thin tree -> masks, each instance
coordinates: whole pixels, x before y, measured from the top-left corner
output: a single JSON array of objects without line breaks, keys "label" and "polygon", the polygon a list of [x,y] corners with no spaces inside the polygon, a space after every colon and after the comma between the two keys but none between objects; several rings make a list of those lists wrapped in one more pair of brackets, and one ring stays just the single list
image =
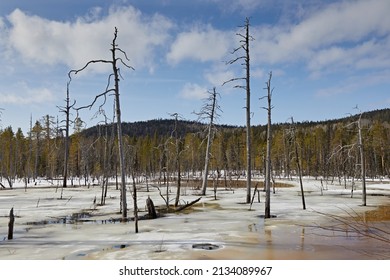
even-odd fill
[{"label": "thin tree", "polygon": [[[347,124],[346,128],[355,124],[356,124],[358,129],[357,142],[353,143],[349,145],[338,145],[335,150],[331,155],[330,159],[338,155],[342,155],[343,150],[348,152],[347,159],[348,160],[350,156],[351,151],[357,147],[358,151],[359,151],[360,161],[361,162],[356,165],[360,165],[361,178],[362,182],[362,206],[367,206],[366,179],[366,163],[363,139],[362,132],[362,118],[363,112],[360,112],[359,116],[357,120],[348,124]],[[354,109],[359,109],[357,105]],[[353,185],[352,187],[352,193],[353,191]]]},{"label": "thin tree", "polygon": [[292,136],[294,145],[295,157],[296,164],[299,178],[301,193],[303,210],[307,209],[306,208],[305,198],[304,193],[302,177],[302,171],[299,154],[298,151],[298,144],[296,136],[295,126],[294,122],[293,117],[291,117],[292,127]]},{"label": "thin tree", "polygon": [[216,89],[214,86],[213,91],[208,91],[209,96],[205,100],[204,104],[199,113],[195,113],[198,115],[198,122],[203,120],[208,119],[209,121],[207,128],[207,139],[205,159],[204,169],[202,183],[202,189],[201,194],[206,196],[206,192],[208,180],[208,176],[209,164],[211,153],[211,146],[215,133],[215,122],[218,118],[220,116],[219,113],[221,110],[218,104],[218,100],[219,95],[216,91]]},{"label": "thin tree", "polygon": [[179,114],[177,113],[170,114],[175,118],[174,127],[171,138],[173,137],[175,141],[174,143],[175,149],[175,162],[177,174],[177,186],[174,207],[177,207],[179,203],[181,190],[181,155],[183,151],[183,143],[181,138],[178,133],[178,122]]},{"label": "thin tree", "polygon": [[359,118],[357,122],[358,130],[358,144],[360,156],[361,175],[362,179],[362,206],[366,206],[367,205],[366,192],[366,169],[365,162],[364,147],[362,133],[362,121],[361,121],[363,113],[360,113]]},{"label": "thin tree", "polygon": [[[118,52],[122,54],[127,61],[129,61],[126,52],[119,48],[116,42],[117,40],[118,31],[116,27],[115,28],[114,37],[111,46],[112,46],[111,50],[112,60],[92,60],[88,62],[85,66],[80,69],[76,70],[71,70],[69,73],[69,77],[71,81],[71,74],[75,75],[82,71],[86,69],[89,65],[99,63],[112,65],[112,72],[109,76],[107,86],[105,91],[95,96],[94,100],[91,104],[77,108],[75,109],[78,111],[87,108],[91,109],[94,105],[98,99],[103,98],[103,102],[100,106],[100,108],[104,105],[108,94],[113,93],[115,101],[115,112],[117,123],[117,134],[119,161],[121,177],[121,204],[122,222],[127,221],[127,211],[126,188],[126,178],[124,158],[124,152],[122,136],[121,110],[120,105],[120,100],[119,83],[121,75],[118,67],[118,63],[122,64],[127,68],[134,70],[134,68],[126,63],[122,57],[117,57]],[[114,81],[114,87],[110,88],[112,78]],[[137,208],[136,206],[133,207]]]},{"label": "thin tree", "polygon": [[235,34],[240,37],[240,46],[233,50],[232,54],[235,54],[241,50],[244,50],[244,55],[234,58],[226,63],[230,65],[244,61],[241,65],[243,65],[245,70],[245,77],[233,78],[223,83],[224,86],[227,83],[243,80],[245,81],[245,85],[238,84],[233,87],[240,88],[246,90],[246,107],[245,105],[246,113],[246,145],[247,177],[246,186],[247,190],[246,203],[251,203],[251,161],[251,122],[250,99],[250,41],[254,40],[249,31],[250,23],[249,18],[246,18],[244,26],[240,26],[243,30],[245,34],[239,33]]},{"label": "thin tree", "polygon": [[73,101],[72,105],[70,102],[69,91],[70,79],[67,83],[67,89],[66,93],[65,106],[63,107],[58,106],[58,108],[60,112],[65,114],[64,127],[65,132],[64,145],[64,158],[63,177],[63,181],[61,193],[61,200],[62,198],[63,188],[67,187],[68,164],[69,158],[69,131],[70,125],[72,121],[70,119],[70,112],[74,105],[75,105],[76,101]]},{"label": "thin tree", "polygon": [[265,188],[266,192],[265,207],[265,213],[264,218],[271,218],[270,210],[270,206],[271,174],[271,145],[272,141],[271,122],[271,112],[273,108],[272,103],[272,97],[273,89],[271,89],[271,86],[272,72],[270,72],[268,81],[266,83],[267,96],[266,97],[268,106],[263,108],[267,110],[268,118],[267,126],[266,157],[266,173]]}]

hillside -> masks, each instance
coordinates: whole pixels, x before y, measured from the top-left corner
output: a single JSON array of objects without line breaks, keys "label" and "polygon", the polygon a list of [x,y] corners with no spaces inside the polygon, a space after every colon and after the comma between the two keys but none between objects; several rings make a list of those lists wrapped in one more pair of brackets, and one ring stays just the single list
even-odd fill
[{"label": "hillside", "polygon": [[[153,120],[134,122],[128,122],[124,123],[122,128],[123,134],[132,137],[140,137],[157,135],[158,136],[168,136],[174,131],[175,125],[175,119],[155,119]],[[376,110],[362,113],[362,120],[369,124],[374,121],[378,121],[387,125],[390,125],[390,108],[386,109]],[[205,129],[206,125],[200,122],[183,120],[178,120],[177,127],[177,132],[180,137],[184,136],[188,133],[194,133],[201,132]],[[336,124],[340,123],[345,124],[358,120],[359,114],[355,114],[347,117],[336,119],[320,121],[315,121],[299,122],[295,124],[299,127],[297,128],[303,127],[307,128],[322,125]],[[96,136],[104,130],[104,126],[100,125],[89,128],[83,131],[83,135],[87,137]],[[243,127],[228,125],[219,125],[219,129],[237,129]],[[287,123],[278,123],[273,125],[276,127],[290,125]],[[266,125],[258,125],[253,127],[262,130]],[[110,125],[109,125],[111,129],[117,130]]]}]

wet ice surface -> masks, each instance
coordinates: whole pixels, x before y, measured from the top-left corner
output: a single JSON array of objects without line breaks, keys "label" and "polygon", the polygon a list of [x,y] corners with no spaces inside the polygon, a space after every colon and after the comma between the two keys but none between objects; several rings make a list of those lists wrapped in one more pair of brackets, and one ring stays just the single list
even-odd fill
[{"label": "wet ice surface", "polygon": [[[216,201],[210,188],[206,197],[189,209],[179,213],[171,213],[154,220],[139,220],[139,234],[134,234],[134,222],[119,223],[119,192],[113,185],[109,189],[105,207],[93,204],[94,198],[99,203],[101,190],[98,186],[90,187],[72,187],[64,190],[63,199],[59,199],[61,190],[54,187],[44,187],[46,183],[26,188],[0,189],[0,259],[390,259],[390,246],[388,242],[380,241],[355,232],[353,228],[345,225],[328,216],[342,217],[343,222],[350,220],[353,227],[355,216],[367,217],[370,228],[365,229],[364,233],[390,232],[390,184],[385,182],[369,183],[368,188],[367,207],[361,207],[361,193],[358,187],[351,199],[350,190],[335,184],[327,184],[321,195],[320,182],[313,180],[305,180],[304,185],[307,210],[303,210],[298,182],[294,181],[283,181],[294,186],[287,188],[276,188],[276,194],[271,194],[271,211],[275,218],[264,220],[264,193],[260,192],[260,204],[255,196],[253,207],[244,203],[246,195],[245,189],[228,190],[224,188],[218,189]],[[165,203],[155,188],[150,188],[148,193],[144,185],[139,185],[138,202],[141,216],[145,214],[146,197],[150,196],[157,207]],[[8,217],[11,207],[14,207],[15,219],[14,240],[7,240],[7,231]],[[198,191],[191,188],[185,188],[181,197],[182,203],[192,201],[198,197]],[[129,218],[132,216],[132,198],[128,191]],[[364,213],[371,210],[376,210],[382,205],[387,206],[381,208],[380,216],[374,212],[369,215]],[[174,198],[175,190],[172,186],[170,197]]]}]

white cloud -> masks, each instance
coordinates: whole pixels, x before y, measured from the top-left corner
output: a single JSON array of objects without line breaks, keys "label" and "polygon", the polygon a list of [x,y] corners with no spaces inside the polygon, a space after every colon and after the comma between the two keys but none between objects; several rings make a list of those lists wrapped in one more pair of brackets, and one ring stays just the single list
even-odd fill
[{"label": "white cloud", "polygon": [[[245,14],[251,12],[257,8],[266,5],[269,0],[216,0],[211,0],[211,2],[218,4],[220,10],[231,13],[234,12],[240,12],[241,14]],[[272,3],[274,3],[274,0],[272,0]]]},{"label": "white cloud", "polygon": [[38,104],[48,104],[56,99],[55,98],[54,94],[50,89],[42,87],[43,88],[34,88],[30,87],[23,83],[16,86],[19,88],[17,90],[13,89],[9,92],[0,92],[0,98],[2,104],[25,105]]},{"label": "white cloud", "polygon": [[231,70],[226,70],[216,67],[216,68],[209,71],[205,72],[205,78],[212,86],[219,87],[223,85],[223,83],[235,77],[235,73]]},{"label": "white cloud", "polygon": [[193,99],[198,100],[203,99],[207,97],[207,88],[206,88],[194,83],[186,83],[180,93],[180,95],[182,98],[189,99]]},{"label": "white cloud", "polygon": [[253,58],[258,63],[285,63],[301,61],[306,62],[311,70],[319,70],[323,68],[332,67],[336,61],[336,67],[342,64],[354,64],[357,68],[356,58],[361,59],[368,54],[371,58],[370,62],[380,63],[380,59],[374,57],[380,57],[389,52],[390,24],[388,13],[390,9],[390,1],[376,0],[361,0],[359,1],[344,1],[326,6],[309,15],[300,22],[294,25],[282,26],[268,26],[254,27],[253,35],[256,39],[253,43]]},{"label": "white cloud", "polygon": [[189,31],[180,33],[172,45],[167,57],[168,62],[175,64],[187,59],[204,62],[211,61],[217,61],[222,59],[230,49],[231,37],[230,32],[226,32],[215,29],[209,26],[204,27],[196,27]]},{"label": "white cloud", "polygon": [[118,27],[118,44],[128,55],[131,66],[153,68],[154,49],[165,44],[169,36],[168,32],[172,25],[169,20],[159,15],[150,16],[144,16],[137,10],[131,6],[125,7],[112,7],[106,17],[100,17],[100,9],[95,9],[85,16],[79,18],[73,22],[64,22],[48,20],[34,15],[29,15],[18,9],[14,10],[7,18],[10,24],[9,33],[9,46],[16,51],[28,62],[34,62],[51,65],[58,64],[64,64],[73,69],[81,67],[88,61],[94,59],[110,59],[110,49],[115,27]]},{"label": "white cloud", "polygon": [[[340,95],[355,93],[364,90],[371,89],[374,87],[382,85],[390,84],[389,78],[390,72],[389,70],[384,70],[373,73],[369,75],[362,75],[352,76],[334,85],[317,90],[316,95],[318,97],[330,97]],[[370,90],[367,92],[370,94],[374,94],[376,93]]]}]

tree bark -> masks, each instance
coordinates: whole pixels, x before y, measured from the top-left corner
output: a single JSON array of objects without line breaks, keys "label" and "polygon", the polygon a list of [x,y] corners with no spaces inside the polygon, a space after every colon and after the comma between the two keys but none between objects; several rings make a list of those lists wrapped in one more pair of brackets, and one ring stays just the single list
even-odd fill
[{"label": "tree bark", "polygon": [[156,219],[157,217],[157,213],[153,202],[151,198],[150,197],[149,195],[146,201],[147,208],[148,210],[148,214],[150,219]]},{"label": "tree bark", "polygon": [[271,84],[272,73],[269,74],[269,79],[267,83],[267,99],[268,107],[266,108],[268,113],[267,132],[267,148],[266,155],[266,178],[265,187],[266,191],[265,208],[265,213],[264,218],[271,218],[270,207],[270,203],[271,181],[271,143],[272,139],[271,130],[271,109],[272,111],[271,99],[272,95]]},{"label": "tree bark", "polygon": [[11,208],[9,216],[8,233],[8,240],[12,240],[13,238],[14,224],[15,218],[13,208]]},{"label": "tree bark", "polygon": [[366,198],[366,172],[365,161],[364,148],[362,136],[361,118],[362,114],[361,114],[358,121],[358,136],[360,156],[361,167],[362,187],[362,206],[366,206],[367,205]]},{"label": "tree bark", "polygon": [[298,151],[298,145],[295,133],[294,122],[292,117],[292,123],[294,131],[294,138],[295,154],[295,158],[298,171],[298,173],[300,184],[301,193],[303,210],[306,210],[306,206],[304,193],[302,177],[302,172],[301,168],[300,159]]},{"label": "tree bark", "polygon": [[247,161],[247,181],[246,186],[247,190],[246,203],[251,203],[251,174],[252,176],[251,164],[252,160],[251,159],[251,123],[250,100],[250,62],[249,43],[250,39],[249,30],[249,20],[247,17],[245,26],[246,28],[245,42],[246,48],[245,46],[246,56],[245,60],[246,62],[246,118],[246,139]]},{"label": "tree bark", "polygon": [[[203,112],[209,115],[210,120],[208,128],[207,142],[205,158],[205,163],[203,176],[202,187],[202,195],[206,195],[206,191],[208,182],[208,174],[210,157],[211,153],[210,148],[211,150],[212,136],[212,129],[214,124],[214,120],[216,107],[216,101],[217,95],[215,87],[214,87],[212,92],[211,93],[211,101],[212,103],[210,108],[210,112]],[[207,110],[207,108],[204,109]]]},{"label": "tree bark", "polygon": [[137,233],[139,232],[138,223],[139,217],[138,219],[138,214],[137,197],[137,190],[136,185],[135,178],[134,174],[132,174],[133,188],[133,195],[134,211],[134,215],[135,229],[135,233]]},{"label": "tree bark", "polygon": [[117,28],[115,28],[115,32],[111,50],[112,54],[112,63],[114,78],[115,85],[114,89],[115,101],[115,106],[117,122],[117,126],[118,148],[119,158],[121,177],[121,203],[122,221],[127,221],[127,210],[126,187],[126,178],[124,157],[124,153],[122,135],[121,111],[120,106],[119,80],[119,75],[117,65],[116,51],[117,49],[116,41],[117,37]]}]

